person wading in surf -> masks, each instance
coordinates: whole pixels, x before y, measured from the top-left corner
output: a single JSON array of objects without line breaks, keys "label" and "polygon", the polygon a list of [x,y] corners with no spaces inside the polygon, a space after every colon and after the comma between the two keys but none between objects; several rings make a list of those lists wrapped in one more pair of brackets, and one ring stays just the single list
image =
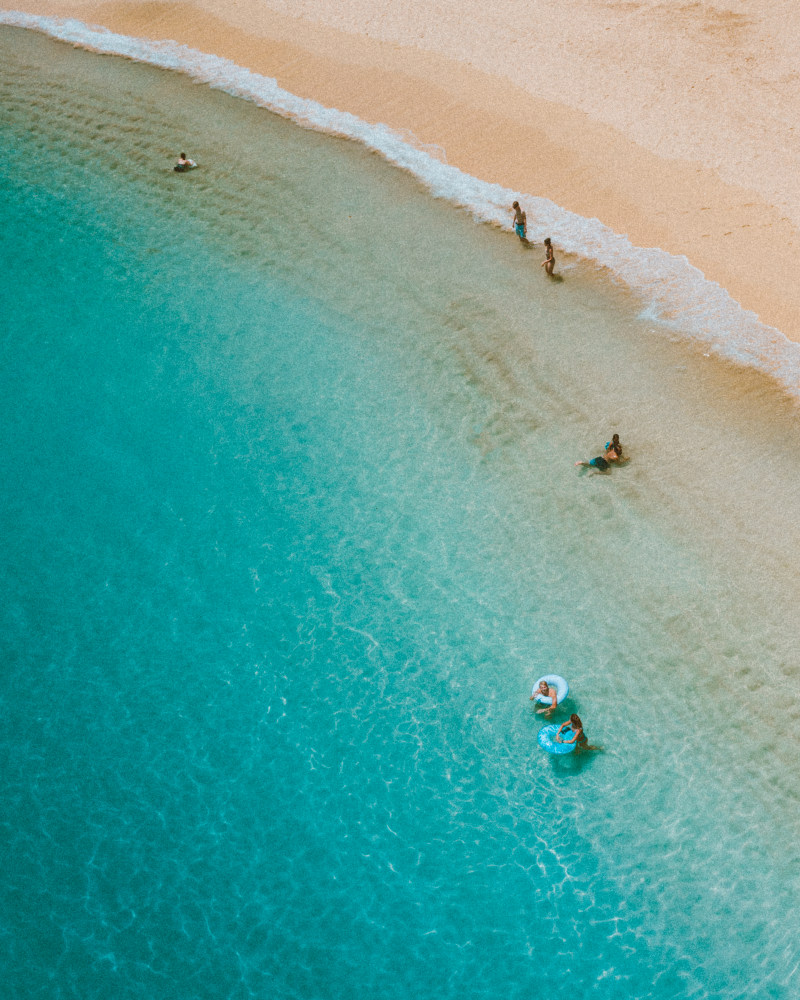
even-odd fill
[{"label": "person wading in surf", "polygon": [[522,243],[526,246],[532,246],[527,237],[527,230],[526,213],[520,206],[518,201],[514,201],[512,207],[514,214],[513,223],[515,231]]}]

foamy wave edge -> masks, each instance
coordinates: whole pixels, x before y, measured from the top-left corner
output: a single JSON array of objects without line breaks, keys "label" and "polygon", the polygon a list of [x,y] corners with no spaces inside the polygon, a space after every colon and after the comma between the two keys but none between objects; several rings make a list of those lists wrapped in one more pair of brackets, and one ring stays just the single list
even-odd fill
[{"label": "foamy wave edge", "polygon": [[590,259],[623,282],[646,303],[641,316],[682,335],[705,343],[713,353],[767,373],[793,394],[800,398],[800,344],[789,341],[781,331],[761,323],[756,314],[741,307],[722,286],[709,280],[683,256],[675,256],[657,248],[638,248],[595,218],[581,217],[546,199],[511,190],[471,176],[417,148],[384,124],[370,125],[355,116],[297,96],[279,87],[276,80],[257,74],[226,59],[189,48],[172,40],[154,41],[122,35],[72,19],[53,18],[0,9],[0,24],[40,31],[52,37],[98,53],[115,55],[183,74],[236,97],[243,98],[306,127],[355,140],[418,178],[435,197],[446,199],[467,210],[477,220],[510,229],[509,204],[518,199],[529,215],[529,234],[540,241],[547,234],[566,252]]}]

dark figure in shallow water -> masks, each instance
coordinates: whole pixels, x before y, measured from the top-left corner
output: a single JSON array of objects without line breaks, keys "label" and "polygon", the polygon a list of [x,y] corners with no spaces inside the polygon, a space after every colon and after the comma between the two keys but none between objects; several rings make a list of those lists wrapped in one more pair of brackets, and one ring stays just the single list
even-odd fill
[{"label": "dark figure in shallow water", "polygon": [[186,157],[185,153],[181,151],[180,157],[177,163],[173,168],[175,172],[185,172],[193,169],[197,166],[196,162]]},{"label": "dark figure in shallow water", "polygon": [[597,472],[603,473],[608,471],[612,462],[618,462],[620,458],[619,454],[613,446],[607,449],[603,456],[598,456],[590,460],[580,460],[574,463],[577,466],[585,466],[593,468]]},{"label": "dark figure in shallow water", "polygon": [[610,458],[609,460],[619,463],[628,461],[627,457],[623,456],[623,452],[621,444],[619,440],[619,435],[615,433],[612,437],[611,441],[606,443],[605,445],[607,453],[612,451],[616,453],[616,458]]},{"label": "dark figure in shallow water", "polygon": [[548,276],[553,276],[555,263],[554,253],[550,238],[545,238],[544,243],[546,250],[546,257],[541,266],[545,268],[545,271]]}]

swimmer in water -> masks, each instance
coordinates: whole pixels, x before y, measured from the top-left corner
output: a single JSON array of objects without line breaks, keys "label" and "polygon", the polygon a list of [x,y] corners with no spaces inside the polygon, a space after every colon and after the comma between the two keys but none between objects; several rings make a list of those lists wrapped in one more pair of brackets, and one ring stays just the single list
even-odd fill
[{"label": "swimmer in water", "polygon": [[180,157],[177,163],[174,167],[174,172],[185,172],[195,168],[197,166],[196,162],[186,157],[185,153],[181,151]]},{"label": "swimmer in water", "polygon": [[516,233],[523,244],[527,246],[531,246],[527,238],[526,231],[526,213],[521,208],[518,201],[514,201],[512,207],[514,211],[513,225]]},{"label": "swimmer in water", "polygon": [[553,276],[555,263],[554,253],[550,238],[545,238],[544,243],[546,250],[546,257],[541,266],[545,268],[545,271],[548,276]]},{"label": "swimmer in water", "polygon": [[604,473],[608,471],[612,462],[618,462],[620,458],[619,454],[613,446],[607,449],[603,456],[598,456],[590,460],[580,460],[574,463],[577,466],[584,466],[592,468],[599,473]]},{"label": "swimmer in water", "polygon": [[[577,714],[573,713],[568,721],[562,724],[559,728],[554,738],[555,742],[566,744],[575,744],[575,752],[578,753],[591,750],[596,751],[602,750],[601,747],[589,745],[584,731],[582,722],[580,718]],[[562,733],[565,737],[572,733],[571,738],[562,738]]]},{"label": "swimmer in water", "polygon": [[531,696],[530,700],[534,700],[541,695],[542,697],[551,699],[551,703],[535,710],[537,714],[544,714],[547,718],[557,706],[557,688],[548,685],[547,681],[541,679],[537,692]]}]

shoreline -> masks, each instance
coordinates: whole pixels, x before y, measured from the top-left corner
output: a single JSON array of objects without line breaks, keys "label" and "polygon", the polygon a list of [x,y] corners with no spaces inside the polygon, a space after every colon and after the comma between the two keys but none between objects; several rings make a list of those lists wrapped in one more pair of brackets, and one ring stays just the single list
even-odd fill
[{"label": "shoreline", "polygon": [[[442,148],[449,164],[479,179],[547,199],[581,216],[595,218],[640,247],[655,247],[685,258],[765,324],[777,328],[791,341],[800,342],[800,292],[793,278],[800,272],[800,233],[783,208],[769,204],[759,193],[724,182],[715,171],[695,161],[667,160],[579,110],[532,95],[509,81],[435,53],[345,32],[264,9],[235,8],[221,17],[204,9],[202,3],[78,2],[34,0],[15,7],[31,14],[75,18],[123,34],[157,41],[168,39],[224,58],[271,78],[292,93],[353,114],[371,124],[383,123],[400,134],[412,133],[416,144]],[[769,254],[760,245],[769,237]],[[247,31],[236,24],[246,20]]]}]

